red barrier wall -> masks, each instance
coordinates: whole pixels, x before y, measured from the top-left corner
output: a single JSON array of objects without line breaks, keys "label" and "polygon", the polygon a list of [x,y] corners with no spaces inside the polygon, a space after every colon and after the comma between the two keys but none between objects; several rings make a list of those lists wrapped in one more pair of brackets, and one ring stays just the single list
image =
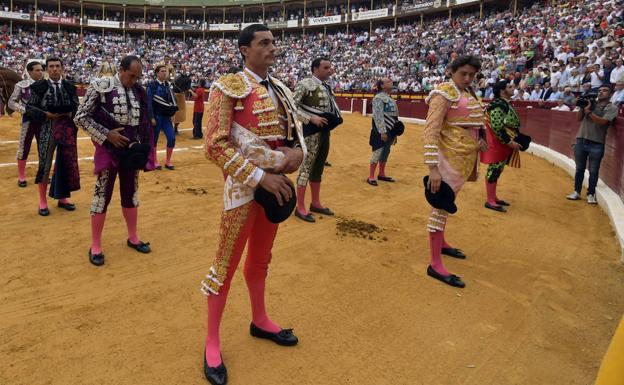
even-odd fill
[{"label": "red barrier wall", "polygon": [[[573,159],[573,152],[572,145],[575,141],[575,137],[579,129],[580,123],[575,112],[554,111],[548,108],[539,108],[539,103],[533,102],[513,102],[522,122],[521,131],[531,136],[535,142],[567,156]],[[600,176],[603,181],[624,200],[624,117],[617,117],[613,126],[609,129],[605,146],[605,155],[601,163]],[[427,106],[422,99],[406,100],[402,99],[397,101],[401,117],[425,119],[427,112]],[[352,112],[362,112],[362,98],[355,98],[337,97],[341,110],[349,111],[352,98],[354,107]],[[366,99],[368,113],[372,112],[371,99]],[[546,107],[552,107],[554,104],[547,104]]]}]

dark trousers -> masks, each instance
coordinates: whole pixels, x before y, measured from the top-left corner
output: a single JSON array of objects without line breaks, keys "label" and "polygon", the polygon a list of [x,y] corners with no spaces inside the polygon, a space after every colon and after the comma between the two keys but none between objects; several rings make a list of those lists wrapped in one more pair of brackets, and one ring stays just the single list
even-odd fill
[{"label": "dark trousers", "polygon": [[586,168],[586,166],[589,170],[589,184],[587,193],[591,195],[595,194],[595,189],[598,181],[600,164],[604,154],[604,144],[584,139],[577,138],[574,148],[575,161],[576,165],[575,182],[575,191],[580,194]]},{"label": "dark trousers", "polygon": [[202,130],[202,126],[203,112],[194,112],[193,115],[193,137],[196,138],[201,138],[203,137]]}]

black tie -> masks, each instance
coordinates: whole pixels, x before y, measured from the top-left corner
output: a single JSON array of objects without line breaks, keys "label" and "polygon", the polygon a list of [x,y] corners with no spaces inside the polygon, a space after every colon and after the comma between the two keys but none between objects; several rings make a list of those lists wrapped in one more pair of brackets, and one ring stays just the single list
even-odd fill
[{"label": "black tie", "polygon": [[59,84],[58,82],[54,82],[55,94],[55,98],[57,103],[60,103],[62,100],[61,92],[60,89]]},{"label": "black tie", "polygon": [[269,81],[265,79],[265,80],[260,81],[259,84],[261,84],[263,86],[268,90],[269,86]]}]

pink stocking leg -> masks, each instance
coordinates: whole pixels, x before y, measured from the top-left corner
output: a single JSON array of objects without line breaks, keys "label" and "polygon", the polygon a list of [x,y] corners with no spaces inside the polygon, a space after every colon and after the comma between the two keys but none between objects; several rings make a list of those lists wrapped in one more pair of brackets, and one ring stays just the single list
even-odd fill
[{"label": "pink stocking leg", "polygon": [[91,219],[92,235],[92,239],[91,250],[92,254],[99,254],[102,252],[101,239],[105,222],[106,213],[95,213],[97,214],[92,214]]},{"label": "pink stocking leg", "polygon": [[18,166],[18,180],[21,181],[25,181],[26,179],[26,170],[25,172],[26,164],[27,160],[17,160]]},{"label": "pink stocking leg", "polygon": [[486,178],[486,182],[487,202],[491,205],[497,205],[496,200],[496,188],[497,184],[496,182],[492,183],[489,183]]},{"label": "pink stocking leg", "polygon": [[122,212],[126,222],[128,234],[128,240],[133,244],[139,244],[140,240],[137,233],[138,210],[136,207],[132,208],[128,208],[122,207]]},{"label": "pink stocking leg", "polygon": [[309,214],[305,206],[305,195],[307,186],[297,186],[297,208],[298,212],[305,216]]},{"label": "pink stocking leg", "polygon": [[431,266],[434,270],[440,274],[444,275],[448,275],[450,274],[445,268],[442,261],[441,254],[441,250],[444,237],[444,232],[438,231],[433,232],[429,232],[429,236],[431,255]]},{"label": "pink stocking leg", "polygon": [[39,209],[43,209],[48,207],[46,195],[48,183],[40,183],[38,184],[39,196]]},{"label": "pink stocking leg", "polygon": [[379,162],[379,172],[378,176],[384,177],[386,176],[385,172],[385,168],[386,164],[385,162]]},{"label": "pink stocking leg", "polygon": [[173,151],[173,148],[171,147],[167,147],[166,150],[166,160],[165,165],[170,166],[171,166],[171,159]]},{"label": "pink stocking leg", "polygon": [[320,182],[310,182],[310,184],[312,195],[312,205],[316,208],[324,208],[320,201]]},{"label": "pink stocking leg", "polygon": [[377,165],[377,163],[373,163],[375,164],[370,164],[369,176],[368,179],[370,180],[374,180],[375,178],[375,172]]}]

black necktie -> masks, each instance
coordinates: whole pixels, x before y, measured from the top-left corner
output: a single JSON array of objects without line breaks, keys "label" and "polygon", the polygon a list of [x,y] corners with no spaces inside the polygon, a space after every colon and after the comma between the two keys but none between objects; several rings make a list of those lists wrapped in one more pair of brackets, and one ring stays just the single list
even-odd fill
[{"label": "black necktie", "polygon": [[60,103],[62,100],[62,98],[59,84],[58,82],[54,82],[55,94],[55,99],[57,103]]},{"label": "black necktie", "polygon": [[265,80],[260,81],[259,84],[261,84],[263,86],[268,90],[269,86],[269,81],[265,79]]}]

